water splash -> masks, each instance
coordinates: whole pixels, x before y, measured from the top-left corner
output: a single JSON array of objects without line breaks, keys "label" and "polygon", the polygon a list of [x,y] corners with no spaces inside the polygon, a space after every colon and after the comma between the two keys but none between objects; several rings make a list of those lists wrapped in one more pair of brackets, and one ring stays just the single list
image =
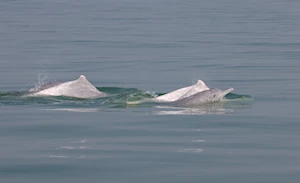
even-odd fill
[{"label": "water splash", "polygon": [[49,80],[48,80],[49,78],[47,73],[43,72],[38,72],[37,76],[38,80],[35,84],[34,82],[35,86],[35,88],[38,88],[46,84]]}]

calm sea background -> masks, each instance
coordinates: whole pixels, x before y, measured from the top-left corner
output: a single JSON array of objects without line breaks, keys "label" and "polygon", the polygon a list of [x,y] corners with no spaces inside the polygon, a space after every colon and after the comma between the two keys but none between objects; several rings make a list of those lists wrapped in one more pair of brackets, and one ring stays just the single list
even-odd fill
[{"label": "calm sea background", "polygon": [[[215,182],[238,183],[277,182],[300,182],[300,176],[300,96],[300,1],[258,0],[243,1],[235,0],[189,0],[185,1],[171,0],[153,0],[149,1],[135,0],[55,0],[49,1],[27,0],[0,0],[0,179],[0,183],[83,182],[101,182],[105,183],[126,182],[134,183]],[[156,106],[128,106],[124,104],[114,106],[106,101],[119,100],[126,101],[121,91],[138,91],[148,93],[163,93],[195,83],[199,79],[204,80],[208,86],[226,89],[233,86],[235,94],[252,96],[251,102],[220,105],[216,111],[209,109],[175,109]],[[77,79],[82,73],[96,86],[117,93],[119,97],[102,100],[76,100],[56,98],[52,99],[25,99],[13,93],[24,92],[34,87],[38,80],[53,81],[67,81]]]}]

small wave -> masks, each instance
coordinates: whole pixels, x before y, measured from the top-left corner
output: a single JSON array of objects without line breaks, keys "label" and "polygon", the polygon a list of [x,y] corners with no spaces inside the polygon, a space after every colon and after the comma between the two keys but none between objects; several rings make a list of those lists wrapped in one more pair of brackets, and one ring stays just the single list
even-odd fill
[{"label": "small wave", "polygon": [[195,148],[188,148],[186,149],[182,149],[178,150],[178,152],[183,153],[199,153],[203,152],[203,149]]},{"label": "small wave", "polygon": [[86,143],[87,141],[88,140],[84,139],[79,142],[81,143]]},{"label": "small wave", "polygon": [[55,111],[61,111],[76,112],[84,113],[91,112],[96,112],[100,110],[97,108],[55,108],[53,109],[41,109],[43,110],[47,110],[52,111],[50,110]]},{"label": "small wave", "polygon": [[70,158],[68,156],[58,155],[49,155],[50,158],[62,158],[60,159],[65,158]]},{"label": "small wave", "polygon": [[86,146],[81,146],[77,147],[69,146],[61,146],[60,149],[74,150],[75,149],[87,149],[90,147]]},{"label": "small wave", "polygon": [[76,157],[76,159],[85,159],[87,157],[85,156],[78,156],[80,157]]},{"label": "small wave", "polygon": [[82,139],[84,140],[76,141],[72,141],[69,143],[75,144],[73,143],[77,144],[80,143],[81,144],[85,143],[89,140],[86,139]]},{"label": "small wave", "polygon": [[70,149],[75,149],[75,147],[69,146],[62,146],[59,148],[63,149],[67,149],[72,150]]},{"label": "small wave", "polygon": [[192,140],[192,142],[206,142],[206,140]]}]

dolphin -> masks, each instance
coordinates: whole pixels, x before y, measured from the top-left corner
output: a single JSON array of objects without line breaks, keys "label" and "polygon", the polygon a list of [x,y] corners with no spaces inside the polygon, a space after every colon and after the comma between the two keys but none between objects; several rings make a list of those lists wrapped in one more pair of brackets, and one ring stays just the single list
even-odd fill
[{"label": "dolphin", "polygon": [[63,83],[52,83],[44,85],[40,87],[29,90],[30,94],[26,95],[29,96],[63,96],[87,99],[97,98],[107,96],[107,94],[103,92],[101,92],[94,86],[90,83],[84,75],[81,75],[77,80],[65,82]]},{"label": "dolphin", "polygon": [[209,89],[206,85],[202,80],[198,80],[196,84],[187,87],[181,88],[166,94],[160,96],[155,98],[154,101],[159,102],[171,102],[188,97],[202,91],[209,90]]},{"label": "dolphin", "polygon": [[200,92],[197,93],[188,97],[171,102],[166,103],[173,106],[188,107],[195,107],[199,106],[203,104],[212,103],[220,101],[229,93],[234,90],[233,88],[229,88],[229,89],[223,91],[217,88],[211,88],[211,89]]},{"label": "dolphin", "polygon": [[216,88],[208,88],[206,84],[201,80],[198,80],[196,84],[187,87],[181,88],[166,94],[159,96],[155,98],[147,99],[136,101],[127,101],[127,104],[133,105],[150,102],[160,103],[162,104],[164,103],[168,105],[181,106],[195,106],[200,105],[206,103],[211,103],[219,101],[227,94],[232,91],[233,91],[233,88],[227,89],[229,90],[222,91]]}]

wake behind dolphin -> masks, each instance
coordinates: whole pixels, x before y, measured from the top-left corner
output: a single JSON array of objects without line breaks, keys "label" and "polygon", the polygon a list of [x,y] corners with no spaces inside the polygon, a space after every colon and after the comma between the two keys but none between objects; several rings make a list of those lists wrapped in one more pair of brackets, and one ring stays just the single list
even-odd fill
[{"label": "wake behind dolphin", "polygon": [[94,86],[90,83],[84,75],[81,75],[77,80],[61,83],[52,83],[44,85],[40,87],[29,90],[30,93],[25,96],[63,96],[79,98],[88,99],[103,97],[107,95],[106,93],[102,92],[101,92]]}]

